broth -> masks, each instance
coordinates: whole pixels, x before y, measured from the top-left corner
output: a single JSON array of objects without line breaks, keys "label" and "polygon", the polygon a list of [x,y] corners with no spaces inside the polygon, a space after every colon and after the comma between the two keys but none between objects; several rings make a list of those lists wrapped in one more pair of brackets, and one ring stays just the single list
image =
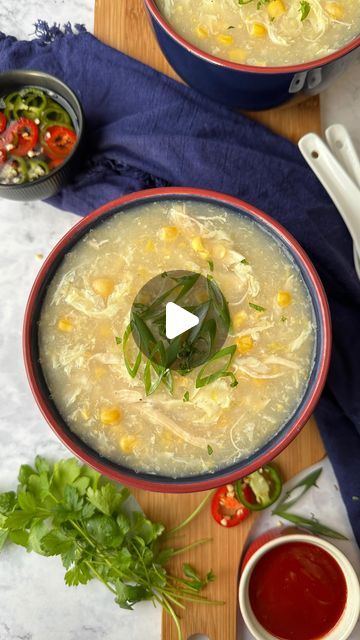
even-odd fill
[{"label": "broth", "polygon": [[254,66],[283,66],[302,63],[329,55],[337,50],[360,33],[360,3],[356,0],[268,0],[250,0],[243,4],[236,0],[157,0],[159,9],[172,27],[189,42],[206,52],[222,59]]},{"label": "broth", "polygon": [[[253,220],[233,213],[222,206],[190,201],[168,201],[138,206],[127,213],[119,212],[84,236],[65,257],[49,286],[43,305],[39,326],[40,361],[52,396],[60,412],[71,429],[103,456],[140,471],[175,477],[211,472],[247,457],[279,431],[296,409],[304,394],[313,365],[315,342],[315,320],[311,301],[298,267],[277,241]],[[144,387],[144,358],[135,377],[129,375],[123,353],[123,336],[129,321],[132,303],[139,290],[152,278],[164,272],[183,269],[209,276],[215,280],[227,301],[232,324],[224,346],[236,345],[236,351],[229,368],[238,385],[230,387],[231,377],[222,377],[200,388],[195,387],[199,367],[186,375],[172,370],[173,394],[162,384],[150,395],[146,395]]]}]

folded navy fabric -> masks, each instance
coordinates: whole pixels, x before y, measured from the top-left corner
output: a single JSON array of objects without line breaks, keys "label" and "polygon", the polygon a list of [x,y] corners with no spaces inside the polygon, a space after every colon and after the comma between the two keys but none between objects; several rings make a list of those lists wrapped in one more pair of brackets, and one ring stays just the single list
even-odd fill
[{"label": "folded navy fabric", "polygon": [[267,212],[286,227],[304,247],[315,264],[327,292],[333,320],[334,345],[327,385],[316,411],[317,420],[329,455],[335,470],[356,537],[360,545],[360,286],[353,267],[351,239],[337,211],[293,144],[254,122],[204,98],[191,89],[168,78],[102,43],[79,27],[75,34],[68,24],[63,32],[39,22],[35,39],[26,43],[0,33],[0,72],[21,67],[43,70],[55,75],[70,85],[82,102],[87,122],[87,158],[82,170],[71,184],[49,202],[56,207],[84,215],[100,205],[128,192],[157,186],[180,185],[213,189],[239,197]]}]

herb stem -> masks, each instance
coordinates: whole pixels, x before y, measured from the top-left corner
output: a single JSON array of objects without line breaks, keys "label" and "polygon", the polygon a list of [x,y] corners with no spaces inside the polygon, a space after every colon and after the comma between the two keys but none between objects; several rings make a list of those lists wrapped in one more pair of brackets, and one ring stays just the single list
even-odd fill
[{"label": "herb stem", "polygon": [[195,509],[188,517],[179,524],[170,530],[166,534],[166,538],[172,535],[186,526],[198,515],[213,495],[214,491],[210,491]]},{"label": "herb stem", "polygon": [[105,580],[103,578],[93,566],[89,561],[85,561],[85,563],[88,567],[89,569],[99,581],[103,583],[106,587],[109,590],[114,594],[116,595],[116,590]]},{"label": "herb stem", "polygon": [[95,549],[96,548],[96,544],[91,540],[86,533],[74,520],[70,520],[70,522],[72,525],[88,543],[91,546]]},{"label": "herb stem", "polygon": [[172,557],[173,557],[198,546],[203,544],[212,540],[212,538],[203,538],[181,548],[174,550]]}]

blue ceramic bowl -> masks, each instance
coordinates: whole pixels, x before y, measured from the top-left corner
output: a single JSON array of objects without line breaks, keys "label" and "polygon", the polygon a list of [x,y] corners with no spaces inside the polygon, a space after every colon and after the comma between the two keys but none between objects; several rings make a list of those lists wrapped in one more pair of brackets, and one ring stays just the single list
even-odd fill
[{"label": "blue ceramic bowl", "polygon": [[204,52],[181,37],[166,21],[157,7],[156,0],[144,0],[155,34],[162,51],[170,64],[183,80],[203,94],[216,101],[228,106],[248,110],[262,110],[271,108],[287,102],[302,94],[309,95],[316,95],[324,89],[340,74],[345,70],[356,54],[356,50],[360,45],[360,34],[336,52],[323,58],[296,65],[280,67],[259,67],[235,63],[218,58]]},{"label": "blue ceramic bowl", "polygon": [[[50,426],[63,443],[77,456],[85,462],[112,479],[139,488],[156,491],[180,493],[204,490],[229,483],[254,471],[276,456],[294,439],[311,415],[318,401],[326,379],[331,351],[331,327],[329,309],[321,282],[310,260],[298,243],[280,224],[264,213],[244,202],[232,197],[215,192],[181,187],[148,190],[124,196],[101,207],[78,222],[59,242],[51,252],[42,266],[30,294],[25,316],[23,336],[24,356],[29,382],[39,407]],[[255,220],[275,238],[292,257],[302,274],[312,301],[316,320],[316,344],[313,367],[304,395],[296,409],[277,433],[248,457],[210,473],[178,478],[139,472],[104,458],[70,430],[55,405],[44,377],[39,359],[38,336],[38,323],[46,291],[64,257],[75,244],[91,230],[120,211],[125,213],[140,205],[171,200],[193,201],[224,206],[240,216]]]}]

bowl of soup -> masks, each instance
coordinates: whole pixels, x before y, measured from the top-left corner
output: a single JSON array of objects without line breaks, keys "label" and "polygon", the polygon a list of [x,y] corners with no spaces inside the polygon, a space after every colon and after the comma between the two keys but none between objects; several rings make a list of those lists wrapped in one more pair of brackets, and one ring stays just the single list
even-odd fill
[{"label": "bowl of soup", "polygon": [[17,70],[0,73],[0,197],[23,201],[47,198],[57,193],[73,176],[79,162],[83,140],[84,119],[81,104],[73,91],[59,79],[41,71],[29,70]]},{"label": "bowl of soup", "polygon": [[269,531],[270,535],[264,534],[250,546],[243,564],[239,588],[239,602],[242,616],[247,627],[256,640],[320,640],[345,640],[350,637],[359,617],[360,607],[360,586],[354,569],[344,554],[334,545],[320,538],[300,531],[289,534]]},{"label": "bowl of soup", "polygon": [[176,72],[191,86],[215,101],[234,107],[252,110],[266,109],[279,105],[303,94],[310,95],[319,93],[339,74],[344,70],[356,55],[360,42],[360,6],[357,0],[228,0],[211,1],[207,0],[144,0],[156,37],[165,56]]},{"label": "bowl of soup", "polygon": [[[248,204],[227,195],[188,188],[162,188],[127,195],[95,211],[75,225],[54,248],[41,268],[30,295],[24,322],[24,354],[29,382],[40,409],[56,434],[71,451],[109,477],[136,486],[159,491],[186,492],[219,486],[252,472],[279,453],[292,441],[310,416],[318,400],[326,378],[330,354],[330,318],[325,293],[313,265],[295,239],[273,219]],[[169,305],[180,314],[188,313],[197,321],[188,329],[168,338]]]}]

